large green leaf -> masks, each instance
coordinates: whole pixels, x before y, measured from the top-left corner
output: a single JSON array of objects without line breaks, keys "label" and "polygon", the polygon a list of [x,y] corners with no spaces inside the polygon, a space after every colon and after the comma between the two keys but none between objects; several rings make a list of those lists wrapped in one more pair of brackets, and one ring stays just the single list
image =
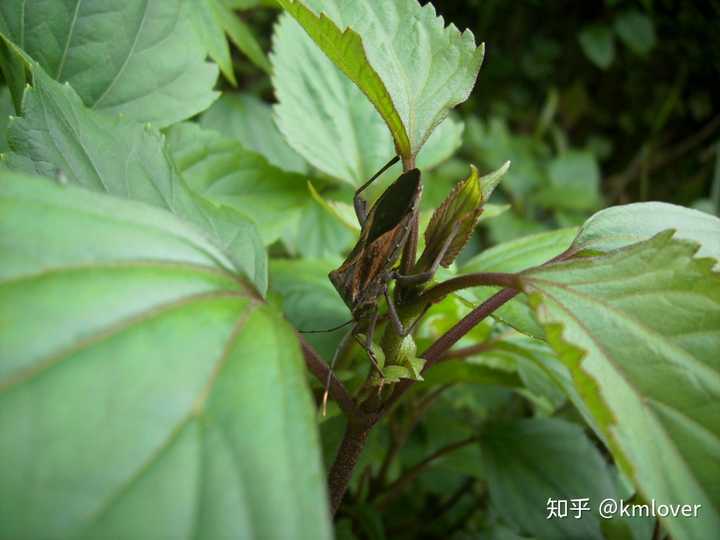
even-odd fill
[{"label": "large green leaf", "polygon": [[211,106],[200,118],[200,125],[205,128],[214,130],[226,137],[238,140],[246,148],[255,151],[263,156],[272,164],[282,169],[303,174],[307,173],[308,167],[306,162],[287,143],[277,128],[273,120],[271,106],[263,102],[253,95],[249,94],[236,94],[226,93]]},{"label": "large green leaf", "polygon": [[279,238],[290,223],[296,222],[304,205],[311,203],[311,196],[306,186],[305,177],[283,171],[272,166],[260,155],[246,149],[236,141],[224,138],[215,132],[204,130],[194,123],[182,123],[174,126],[168,131],[168,147],[174,161],[186,182],[196,191],[212,201],[235,208],[251,218],[256,224],[265,244],[270,244]]},{"label": "large green leaf", "polygon": [[580,427],[557,419],[532,419],[501,423],[489,426],[481,438],[491,503],[502,518],[525,534],[532,534],[544,540],[564,540],[572,538],[587,540],[603,538],[598,517],[592,511],[584,513],[581,519],[574,519],[574,513],[563,519],[547,518],[548,499],[561,499],[590,498],[590,507],[615,493],[608,470],[599,452],[587,438]]},{"label": "large green leaf", "polygon": [[[278,126],[291,146],[313,165],[326,174],[354,186],[360,186],[395,155],[391,137],[381,117],[358,88],[338,70],[292,18],[286,15],[281,17],[275,30],[274,51],[272,57],[274,86],[279,102],[275,109]],[[426,170],[446,159],[460,146],[463,124],[448,118],[435,132],[418,157],[418,166]],[[401,168],[398,164],[387,173],[388,178],[398,177]]]},{"label": "large green leaf", "polygon": [[165,153],[163,136],[151,128],[118,118],[114,118],[87,109],[70,86],[58,83],[49,78],[38,65],[32,67],[34,86],[26,91],[23,116],[12,123],[8,135],[11,147],[16,152],[8,157],[10,167],[53,177],[62,176],[69,181],[93,190],[137,200],[168,209],[177,215],[203,228],[230,256],[238,269],[246,273],[262,293],[267,287],[267,265],[265,251],[253,224],[234,210],[216,206],[193,194],[178,175]]},{"label": "large green leaf", "polygon": [[232,264],[201,233],[165,211],[45,179],[19,176],[0,172],[0,451],[0,535],[4,538],[268,538],[331,538],[326,499],[312,404],[307,390],[298,344],[287,324],[230,270]]},{"label": "large green leaf", "polygon": [[[577,228],[567,228],[528,236],[498,245],[484,251],[463,265],[460,269],[461,274],[480,272],[506,272],[513,273],[522,271],[544,263],[566,250],[571,244],[577,232]],[[543,337],[543,330],[533,318],[525,296],[520,295],[495,312],[494,316],[526,334],[538,338]],[[496,287],[477,287],[468,291],[474,301],[481,303],[500,290]]]},{"label": "large green leaf", "polygon": [[583,258],[532,270],[522,276],[525,291],[529,293],[538,319],[544,326],[549,341],[571,373],[585,409],[589,410],[625,473],[632,477],[647,500],[654,499],[660,504],[702,504],[701,519],[665,518],[668,531],[676,538],[701,539],[712,537],[720,527],[720,486],[716,481],[720,474],[720,345],[720,274],[712,271],[714,259],[694,258],[698,245],[672,238],[669,230],[646,241],[599,256]]},{"label": "large green leaf", "polygon": [[[678,238],[692,240],[700,244],[699,256],[708,256],[720,261],[720,219],[709,214],[680,206],[658,202],[631,204],[609,208],[596,213],[585,222],[573,244],[574,249],[596,252],[605,252],[647,239],[668,228],[674,228]],[[715,267],[720,268],[720,263]]]},{"label": "large green leaf", "polygon": [[280,4],[295,18],[329,58],[366,94],[388,125],[394,138],[397,152],[406,157],[415,156],[431,133],[445,118],[452,108],[467,99],[475,83],[484,56],[484,46],[476,47],[474,36],[468,29],[461,34],[453,24],[446,27],[442,18],[437,16],[432,3],[422,6],[415,0],[349,2],[337,0],[279,0]]},{"label": "large green leaf", "polygon": [[124,115],[132,120],[152,122],[162,127],[194,115],[208,107],[218,94],[211,90],[217,76],[217,67],[204,61],[205,50],[193,29],[190,13],[185,0],[166,0],[159,2],[140,0],[84,2],[80,0],[65,0],[48,2],[44,0],[5,0],[0,5],[0,31],[41,65],[52,78],[71,84],[88,107]]}]

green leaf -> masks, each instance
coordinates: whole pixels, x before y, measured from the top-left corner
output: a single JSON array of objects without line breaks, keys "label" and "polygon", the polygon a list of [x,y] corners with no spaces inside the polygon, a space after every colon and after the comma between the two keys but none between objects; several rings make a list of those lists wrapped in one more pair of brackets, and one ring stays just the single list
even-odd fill
[{"label": "green leaf", "polygon": [[591,504],[615,495],[607,468],[599,452],[587,438],[580,427],[558,419],[525,419],[491,425],[482,435],[481,444],[492,506],[506,522],[511,523],[523,533],[547,540],[564,540],[569,538],[602,539],[599,518],[592,512],[585,512],[580,520],[569,515],[564,519],[546,519],[548,498],[569,500],[577,498],[590,498]]},{"label": "green leaf", "polygon": [[614,23],[614,27],[616,32],[625,45],[635,53],[641,56],[647,55],[654,47],[656,43],[656,38],[655,31],[652,20],[644,14],[638,11],[631,10],[618,15]]},{"label": "green leaf", "polygon": [[508,126],[505,118],[496,116],[484,123],[474,117],[468,118],[466,134],[467,151],[477,156],[491,170],[499,169],[509,159],[513,165],[503,179],[501,189],[508,191],[520,200],[528,196],[545,178],[544,162],[548,150],[542,142],[531,136],[513,133]]},{"label": "green leaf", "polygon": [[570,378],[567,369],[558,362],[554,353],[546,343],[533,338],[517,335],[505,339],[495,344],[481,355],[470,359],[486,365],[508,369],[516,372],[524,387],[518,391],[539,407],[541,411],[550,414],[555,411],[565,402],[566,394],[573,391],[569,386]]},{"label": "green leaf", "polygon": [[228,8],[221,2],[216,2],[215,4],[220,14],[220,19],[224,29],[230,39],[235,45],[242,52],[258,67],[262,69],[265,73],[269,73],[271,69],[270,64],[265,53],[262,49],[250,27],[239,18],[232,10]]},{"label": "green leaf", "polygon": [[288,325],[231,270],[229,260],[197,230],[162,210],[48,180],[0,172],[0,363],[0,500],[0,535],[4,538],[175,538],[196,537],[331,538],[313,405],[307,388],[298,343]]},{"label": "green leaf", "polygon": [[424,377],[427,385],[439,385],[465,383],[501,386],[511,388],[516,388],[522,385],[521,379],[514,373],[498,369],[479,363],[464,359],[445,361],[431,368]]},{"label": "green leaf", "polygon": [[[466,263],[460,269],[461,274],[480,272],[499,272],[516,273],[546,262],[569,248],[577,232],[577,228],[567,228],[528,236],[502,244],[486,250]],[[532,316],[526,297],[518,296],[495,312],[493,316],[512,326],[520,332],[534,337],[543,338],[543,331]],[[469,291],[478,303],[483,302],[501,289],[495,287],[476,287]]]},{"label": "green leaf", "polygon": [[159,132],[136,123],[98,113],[85,108],[77,95],[69,85],[62,85],[50,79],[37,64],[32,69],[34,86],[26,91],[23,116],[13,121],[8,133],[10,145],[16,153],[8,157],[9,167],[54,177],[61,175],[71,182],[86,188],[140,201],[167,209],[184,219],[199,226],[229,254],[237,269],[246,273],[262,293],[267,288],[267,271],[266,254],[253,224],[233,209],[217,207],[192,193],[176,172],[164,149],[164,138]]},{"label": "green leaf", "polygon": [[314,166],[326,174],[355,186],[361,185],[393,156],[392,142],[384,124],[360,90],[351,83],[327,58],[291,17],[282,15],[275,28],[271,59],[273,67],[273,84],[278,101],[275,110],[278,127],[292,147]]},{"label": "green leaf", "polygon": [[594,64],[603,69],[608,69],[613,62],[615,55],[615,49],[614,36],[611,29],[607,25],[598,24],[587,27],[579,33],[578,38],[582,49],[585,54]]},{"label": "green leaf", "polygon": [[[324,259],[270,259],[270,279],[271,291],[279,294],[282,300],[282,309],[288,320],[297,328],[303,330],[322,330],[334,327],[350,320],[352,316],[328,278],[328,273],[339,265],[340,260]],[[333,333],[323,333],[308,334],[304,337],[313,344],[321,355],[329,360],[347,328]]]},{"label": "green leaf", "polygon": [[196,0],[189,3],[194,27],[208,54],[219,66],[225,78],[233,84],[237,85],[229,47],[224,32],[221,10],[221,5],[215,0]]},{"label": "green leaf", "polygon": [[120,113],[132,120],[150,122],[163,127],[192,116],[207,108],[217,96],[212,87],[217,77],[217,67],[204,61],[205,50],[194,31],[189,10],[183,0],[165,0],[161,2],[149,2],[145,0],[129,0],[119,3],[113,0],[47,2],[42,0],[5,0],[0,5],[0,32],[37,61],[50,76],[59,81],[70,83],[88,107],[112,113]]},{"label": "green leaf", "polygon": [[238,140],[244,147],[260,154],[272,164],[286,171],[304,174],[308,171],[307,163],[289,146],[277,128],[273,120],[271,107],[251,94],[231,94],[225,93],[201,116],[199,124],[204,128],[215,130],[225,137]]},{"label": "green leaf", "polygon": [[6,87],[0,87],[0,153],[5,152],[9,149],[7,141],[7,130],[10,119],[10,117],[15,113],[9,89]]},{"label": "green leaf", "polygon": [[356,237],[360,234],[361,228],[353,207],[349,204],[334,200],[330,200],[323,197],[315,188],[312,183],[308,181],[308,188],[314,200],[340,223],[349,230],[353,232]]},{"label": "green leaf", "polygon": [[206,130],[193,123],[180,123],[168,129],[168,147],[174,162],[190,187],[211,201],[237,209],[255,222],[265,244],[269,245],[282,236],[284,229],[299,218],[300,211],[311,199],[303,176],[282,171],[272,166],[261,156],[244,148],[238,142],[224,138],[215,132]]},{"label": "green leaf", "polygon": [[[273,53],[271,57],[273,65],[273,82],[279,103],[275,107],[277,124],[289,144],[310,163],[325,174],[354,186],[363,184],[395,155],[392,139],[381,117],[358,88],[338,70],[292,18],[286,15],[281,17],[275,29]],[[449,157],[461,144],[463,123],[449,118],[438,127],[418,156],[417,165],[424,170],[430,169]],[[402,172],[399,164],[387,171],[384,177],[394,180]]]},{"label": "green leaf", "polygon": [[291,254],[309,258],[321,258],[339,256],[350,247],[356,238],[355,234],[349,231],[346,227],[340,226],[336,217],[327,211],[325,207],[313,199],[303,209],[299,221],[284,232],[283,241]]},{"label": "green leaf", "polygon": [[534,198],[538,203],[550,208],[570,210],[593,210],[600,206],[601,202],[600,189],[600,170],[594,155],[588,152],[569,151],[550,161],[548,169],[550,185],[541,190]]},{"label": "green leaf", "polygon": [[[668,228],[675,228],[678,238],[695,241],[700,244],[699,256],[708,256],[720,261],[720,219],[714,216],[699,211],[661,202],[647,202],[630,204],[608,208],[595,214],[585,222],[573,244],[573,250],[596,252],[606,252],[647,239]],[[715,268],[720,268],[720,262]]]},{"label": "green leaf", "polygon": [[361,2],[319,1],[279,0],[280,4],[297,20],[323,51],[368,97],[385,121],[393,136],[397,153],[407,158],[416,155],[433,130],[445,119],[451,109],[467,99],[475,83],[484,56],[484,46],[476,47],[474,37],[468,29],[461,34],[454,25],[445,26],[442,18],[437,16],[431,3],[423,7],[414,0],[402,0],[392,3],[376,0]]},{"label": "green leaf", "polygon": [[590,411],[623,471],[634,480],[646,500],[654,499],[659,504],[702,504],[702,519],[664,518],[668,532],[676,538],[709,538],[720,528],[720,492],[716,480],[720,475],[720,357],[720,274],[711,271],[715,260],[694,258],[698,245],[671,238],[673,231],[666,231],[647,241],[601,255],[538,268],[523,275],[522,281],[551,345],[572,374],[585,409]]},{"label": "green leaf", "polygon": [[22,101],[25,87],[27,82],[25,61],[17,47],[10,42],[4,37],[0,27],[0,72],[8,86],[15,112],[20,112],[22,108]]}]

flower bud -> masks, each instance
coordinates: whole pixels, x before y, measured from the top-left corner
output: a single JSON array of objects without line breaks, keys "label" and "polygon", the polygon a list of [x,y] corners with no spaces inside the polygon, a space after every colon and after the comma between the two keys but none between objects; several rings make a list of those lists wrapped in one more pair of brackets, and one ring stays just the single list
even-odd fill
[{"label": "flower bud", "polygon": [[426,247],[416,267],[416,271],[423,271],[429,269],[435,259],[440,253],[447,239],[457,227],[453,240],[441,260],[441,265],[447,267],[453,262],[469,239],[480,217],[484,205],[509,168],[511,162],[507,161],[498,170],[483,177],[479,177],[477,168],[471,164],[471,172],[468,178],[458,183],[443,202],[435,211],[425,232]]}]

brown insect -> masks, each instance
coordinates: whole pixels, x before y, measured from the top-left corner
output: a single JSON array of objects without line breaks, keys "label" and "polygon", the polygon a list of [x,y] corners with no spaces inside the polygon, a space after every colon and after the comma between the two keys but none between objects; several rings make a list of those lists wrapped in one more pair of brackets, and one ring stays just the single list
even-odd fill
[{"label": "brown insect", "polygon": [[[405,172],[392,184],[385,191],[371,208],[367,210],[368,204],[361,193],[400,158],[396,157],[356,191],[353,202],[355,211],[361,226],[360,236],[354,248],[340,267],[328,274],[330,280],[352,313],[354,325],[342,340],[355,338],[366,351],[376,369],[382,376],[382,371],[372,350],[373,337],[378,317],[378,299],[382,294],[387,301],[389,318],[400,336],[407,336],[423,316],[421,315],[406,329],[398,316],[397,310],[388,292],[388,286],[391,280],[406,284],[419,284],[431,279],[451,242],[450,237],[429,271],[413,275],[401,275],[394,268],[406,243],[418,212],[422,188],[420,171],[416,168]],[[323,398],[323,410],[325,410],[331,373],[337,359],[337,354],[332,360]],[[357,336],[362,333],[366,334],[364,342]]]}]

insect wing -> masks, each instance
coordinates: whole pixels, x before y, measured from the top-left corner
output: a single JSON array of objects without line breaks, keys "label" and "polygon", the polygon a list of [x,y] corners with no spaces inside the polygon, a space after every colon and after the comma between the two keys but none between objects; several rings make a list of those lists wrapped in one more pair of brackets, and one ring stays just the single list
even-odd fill
[{"label": "insect wing", "polygon": [[385,271],[394,264],[407,237],[412,218],[416,210],[421,190],[420,172],[416,168],[403,174],[385,191],[369,211],[366,223],[354,248],[343,264],[336,270],[330,273],[330,279],[348,306],[351,310],[360,303],[373,300],[380,293],[381,281]]}]

